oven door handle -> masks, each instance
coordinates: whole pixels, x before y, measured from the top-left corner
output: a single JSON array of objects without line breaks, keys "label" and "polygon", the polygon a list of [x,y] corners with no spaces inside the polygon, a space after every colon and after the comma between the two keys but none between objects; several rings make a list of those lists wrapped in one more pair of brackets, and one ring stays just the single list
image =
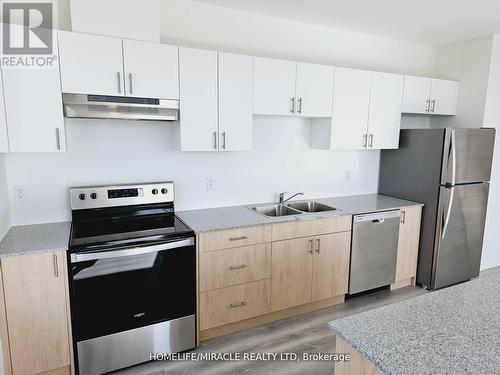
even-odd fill
[{"label": "oven door handle", "polygon": [[71,263],[75,263],[87,261],[122,257],[127,256],[141,255],[144,254],[172,249],[194,245],[194,238],[192,237],[183,240],[150,246],[140,247],[136,247],[127,249],[108,251],[103,252],[81,253],[71,254]]}]

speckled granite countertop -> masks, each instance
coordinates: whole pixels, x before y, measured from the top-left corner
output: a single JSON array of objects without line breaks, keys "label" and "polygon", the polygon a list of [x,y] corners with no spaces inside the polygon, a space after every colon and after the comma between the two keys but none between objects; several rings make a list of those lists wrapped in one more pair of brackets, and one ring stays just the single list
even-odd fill
[{"label": "speckled granite countertop", "polygon": [[40,252],[45,252],[67,250],[68,246],[71,224],[70,222],[16,226],[11,228],[4,238],[0,243],[0,258],[3,257],[17,255],[25,255]]},{"label": "speckled granite countertop", "polygon": [[500,374],[500,272],[482,274],[480,278],[472,281],[344,318],[328,323],[330,330],[342,338],[380,369],[385,374],[403,375],[418,374]]},{"label": "speckled granite countertop", "polygon": [[381,211],[405,207],[422,205],[418,203],[377,194],[372,194],[368,195],[360,195],[328,198],[312,199],[308,199],[338,208],[334,211],[317,213],[311,213],[273,218],[269,218],[252,211],[247,207],[252,206],[267,205],[265,204],[249,205],[218,208],[181,211],[175,212],[181,219],[196,232],[201,232],[242,227],[300,220],[304,220],[344,215],[350,215],[364,213]]}]

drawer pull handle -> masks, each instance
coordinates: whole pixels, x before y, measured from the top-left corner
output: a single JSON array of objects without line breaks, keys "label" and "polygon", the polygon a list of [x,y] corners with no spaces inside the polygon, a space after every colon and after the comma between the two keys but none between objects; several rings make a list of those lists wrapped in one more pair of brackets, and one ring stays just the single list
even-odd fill
[{"label": "drawer pull handle", "polygon": [[228,239],[231,241],[245,240],[249,238],[248,237],[244,235],[242,236],[236,237],[232,237]]},{"label": "drawer pull handle", "polygon": [[247,303],[243,301],[242,302],[234,304],[230,304],[229,307],[230,308],[235,308],[245,306]]},{"label": "drawer pull handle", "polygon": [[242,265],[236,266],[231,266],[230,265],[229,270],[235,270],[247,268],[247,265],[243,264]]}]

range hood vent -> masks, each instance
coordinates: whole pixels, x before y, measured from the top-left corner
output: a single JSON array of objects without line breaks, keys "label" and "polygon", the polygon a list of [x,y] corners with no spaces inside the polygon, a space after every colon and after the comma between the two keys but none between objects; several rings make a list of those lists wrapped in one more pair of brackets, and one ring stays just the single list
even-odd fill
[{"label": "range hood vent", "polygon": [[179,114],[179,100],[148,98],[140,98],[113,96],[78,94],[63,93],[64,115],[69,118],[85,118],[108,119],[146,120],[161,121],[177,121]]}]

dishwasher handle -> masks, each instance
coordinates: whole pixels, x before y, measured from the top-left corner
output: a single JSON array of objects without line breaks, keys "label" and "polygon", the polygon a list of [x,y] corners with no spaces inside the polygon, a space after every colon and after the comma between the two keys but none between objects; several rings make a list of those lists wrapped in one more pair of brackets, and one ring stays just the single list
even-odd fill
[{"label": "dishwasher handle", "polygon": [[366,222],[368,221],[376,224],[381,223],[379,224],[384,223],[385,219],[389,219],[393,218],[400,217],[400,210],[392,210],[390,211],[385,211],[367,214],[354,215],[353,219],[354,223],[362,222]]}]

